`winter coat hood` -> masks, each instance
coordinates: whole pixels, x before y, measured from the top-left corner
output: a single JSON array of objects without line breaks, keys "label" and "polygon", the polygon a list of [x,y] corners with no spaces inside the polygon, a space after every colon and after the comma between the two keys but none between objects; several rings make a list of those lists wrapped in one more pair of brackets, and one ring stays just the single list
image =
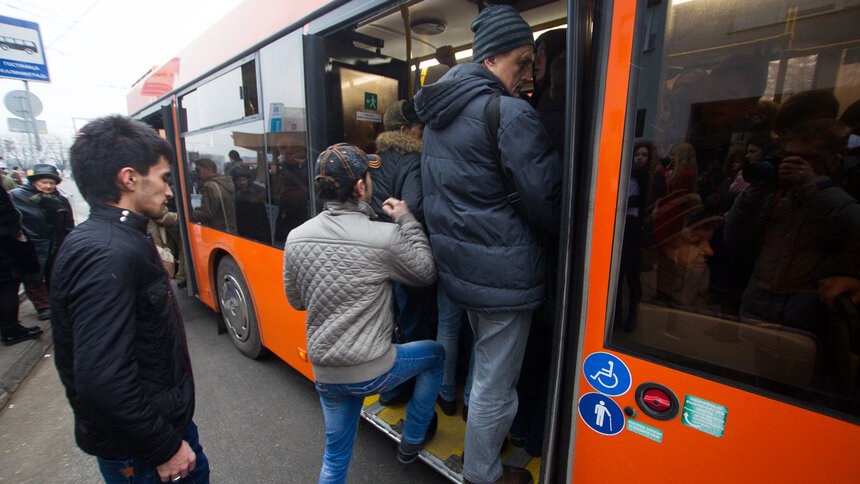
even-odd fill
[{"label": "winter coat hood", "polygon": [[481,64],[475,63],[459,64],[451,69],[438,81],[422,88],[415,97],[415,104],[416,112],[425,124],[434,129],[445,129],[474,98],[499,92],[503,95],[509,95],[508,90],[496,76]]},{"label": "winter coat hood", "polygon": [[382,133],[377,137],[376,142],[377,152],[381,152],[390,150],[394,150],[401,154],[418,153],[422,152],[422,141],[399,131],[387,131]]}]

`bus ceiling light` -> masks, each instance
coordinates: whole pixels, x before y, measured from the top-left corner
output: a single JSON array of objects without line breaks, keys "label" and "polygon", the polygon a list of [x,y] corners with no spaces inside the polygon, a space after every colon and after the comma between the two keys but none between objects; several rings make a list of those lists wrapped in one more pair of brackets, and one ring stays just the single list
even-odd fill
[{"label": "bus ceiling light", "polygon": [[419,20],[414,20],[410,25],[411,29],[415,34],[431,36],[441,34],[447,30],[447,25],[442,20],[434,19],[421,19]]}]

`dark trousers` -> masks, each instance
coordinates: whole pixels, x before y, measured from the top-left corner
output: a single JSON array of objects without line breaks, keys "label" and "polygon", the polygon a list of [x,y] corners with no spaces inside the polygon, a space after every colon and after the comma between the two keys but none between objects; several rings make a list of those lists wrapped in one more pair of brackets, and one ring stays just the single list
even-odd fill
[{"label": "dark trousers", "polygon": [[[148,467],[142,462],[130,455],[125,456],[103,457],[97,457],[99,467],[106,484],[160,484],[160,479],[156,469]],[[199,442],[199,436],[196,424],[192,421],[183,432],[182,439],[187,442],[196,455],[196,461],[194,469],[184,478],[174,482],[181,484],[208,484],[210,471],[208,459]]]},{"label": "dark trousers", "polygon": [[37,283],[25,282],[25,291],[28,297],[37,311],[40,310],[50,308],[50,300],[48,290],[48,284],[43,280]]},{"label": "dark trousers", "polygon": [[20,280],[5,280],[0,282],[0,335],[8,328],[15,326],[18,321],[19,302],[18,295],[18,289],[20,284]]}]

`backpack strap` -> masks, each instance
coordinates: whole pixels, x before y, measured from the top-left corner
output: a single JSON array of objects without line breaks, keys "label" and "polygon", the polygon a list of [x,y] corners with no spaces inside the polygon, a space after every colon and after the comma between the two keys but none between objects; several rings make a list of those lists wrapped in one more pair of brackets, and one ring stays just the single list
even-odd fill
[{"label": "backpack strap", "polygon": [[491,146],[495,147],[495,157],[504,186],[507,193],[506,198],[509,203],[514,206],[521,215],[525,215],[519,195],[512,181],[506,175],[501,163],[501,152],[498,145],[498,133],[500,126],[500,93],[496,92],[489,96],[484,109],[484,116],[485,126]]}]

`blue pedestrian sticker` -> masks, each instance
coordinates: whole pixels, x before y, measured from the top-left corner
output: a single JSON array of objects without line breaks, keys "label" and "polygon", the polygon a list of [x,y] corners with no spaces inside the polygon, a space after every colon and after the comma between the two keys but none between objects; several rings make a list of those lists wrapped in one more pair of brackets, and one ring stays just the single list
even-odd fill
[{"label": "blue pedestrian sticker", "polygon": [[605,395],[592,392],[584,395],[580,398],[578,405],[579,414],[583,421],[593,430],[603,435],[611,436],[620,433],[625,427],[625,416],[619,405],[613,400]]},{"label": "blue pedestrian sticker", "polygon": [[603,352],[594,352],[585,359],[583,366],[583,372],[588,382],[595,390],[606,395],[613,396],[619,396],[624,394],[630,389],[632,382],[632,378],[629,370],[622,360],[611,354]]}]

